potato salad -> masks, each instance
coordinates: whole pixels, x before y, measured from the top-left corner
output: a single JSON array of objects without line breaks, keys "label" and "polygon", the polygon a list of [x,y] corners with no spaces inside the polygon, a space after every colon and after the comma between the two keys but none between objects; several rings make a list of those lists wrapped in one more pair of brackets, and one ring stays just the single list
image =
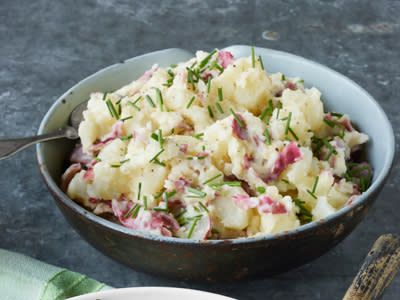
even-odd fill
[{"label": "potato salad", "polygon": [[355,129],[347,114],[325,111],[318,88],[305,88],[300,78],[290,78],[281,73],[270,74],[264,69],[262,57],[257,56],[251,47],[251,56],[235,59],[230,52],[215,50],[209,53],[199,50],[191,60],[167,67],[160,67],[156,64],[135,81],[114,91],[92,93],[79,130],[80,140],[69,158],[70,162],[61,179],[61,187],[69,197],[96,214],[117,222],[123,226],[150,234],[198,240],[251,237],[285,231],[325,217],[348,205],[369,187],[372,176],[371,166],[362,159],[362,145],[368,141],[368,136]]}]

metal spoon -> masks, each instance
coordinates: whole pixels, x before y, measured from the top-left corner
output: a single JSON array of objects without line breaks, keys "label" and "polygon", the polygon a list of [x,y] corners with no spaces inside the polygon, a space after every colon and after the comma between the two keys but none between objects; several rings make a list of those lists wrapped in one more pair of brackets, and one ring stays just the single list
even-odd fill
[{"label": "metal spoon", "polygon": [[63,126],[56,131],[51,133],[36,136],[21,138],[16,138],[10,139],[0,140],[0,160],[7,158],[19,151],[37,143],[58,139],[62,138],[75,139],[79,138],[78,132],[78,128],[83,118],[83,112],[87,107],[87,100],[77,106],[71,113],[69,117],[69,125]]}]

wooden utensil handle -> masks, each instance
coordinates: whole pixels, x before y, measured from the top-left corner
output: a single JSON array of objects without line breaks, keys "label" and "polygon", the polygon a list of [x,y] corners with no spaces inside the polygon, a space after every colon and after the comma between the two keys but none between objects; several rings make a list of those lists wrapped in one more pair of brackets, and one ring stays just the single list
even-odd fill
[{"label": "wooden utensil handle", "polygon": [[385,289],[387,288],[394,277],[400,265],[400,238],[398,235],[390,234],[386,234],[379,237],[366,257],[362,266],[356,277],[344,296],[343,300],[375,300],[381,298]]}]

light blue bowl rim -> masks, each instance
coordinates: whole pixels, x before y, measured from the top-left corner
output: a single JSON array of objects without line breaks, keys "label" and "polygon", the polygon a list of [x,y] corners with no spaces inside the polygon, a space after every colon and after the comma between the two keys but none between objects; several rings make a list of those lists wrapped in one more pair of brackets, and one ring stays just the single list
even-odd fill
[{"label": "light blue bowl rim", "polygon": [[[88,219],[103,226],[125,234],[154,241],[165,242],[173,244],[187,244],[207,246],[214,246],[218,244],[246,244],[277,239],[287,238],[292,235],[304,233],[315,230],[321,223],[320,219],[287,231],[248,238],[242,238],[218,240],[209,240],[203,241],[153,235],[127,228],[98,216],[90,212],[65,195],[50,175],[44,162],[42,144],[37,144],[36,149],[38,162],[42,174],[50,189],[54,191],[62,200],[65,204],[69,206],[78,213]],[[364,89],[349,78],[338,72],[321,64],[294,54],[268,48],[254,47],[255,51],[259,50],[266,51],[278,57],[288,57],[314,65],[339,77],[350,83],[353,87],[363,93],[367,99],[375,104],[377,111],[381,116],[384,121],[385,130],[389,131],[388,152],[384,159],[383,168],[367,191],[364,193],[350,205],[347,205],[339,210],[323,219],[323,223],[329,222],[347,214],[361,206],[376,191],[384,184],[390,172],[393,162],[395,150],[395,144],[393,130],[391,125],[384,111],[374,98]],[[56,101],[50,108],[44,117],[40,124],[38,134],[43,134],[45,127],[52,115],[58,108],[61,104],[63,99],[76,89],[77,86],[83,85],[91,79],[102,73],[119,67],[121,63],[116,63],[102,69],[80,81],[61,96]],[[169,48],[152,52],[131,58],[124,61],[126,63],[143,58],[147,56],[161,54],[168,52],[181,51],[187,51],[179,48]],[[245,45],[232,45],[223,49],[243,49],[245,48],[249,50],[251,46]]]}]

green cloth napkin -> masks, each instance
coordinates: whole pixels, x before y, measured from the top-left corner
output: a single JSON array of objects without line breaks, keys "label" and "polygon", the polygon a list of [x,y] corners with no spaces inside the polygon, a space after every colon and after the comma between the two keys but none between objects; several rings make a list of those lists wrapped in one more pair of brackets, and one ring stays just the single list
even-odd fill
[{"label": "green cloth napkin", "polygon": [[84,275],[44,263],[24,255],[0,249],[0,298],[6,300],[60,300],[92,292],[110,289],[112,288],[90,278]]}]

